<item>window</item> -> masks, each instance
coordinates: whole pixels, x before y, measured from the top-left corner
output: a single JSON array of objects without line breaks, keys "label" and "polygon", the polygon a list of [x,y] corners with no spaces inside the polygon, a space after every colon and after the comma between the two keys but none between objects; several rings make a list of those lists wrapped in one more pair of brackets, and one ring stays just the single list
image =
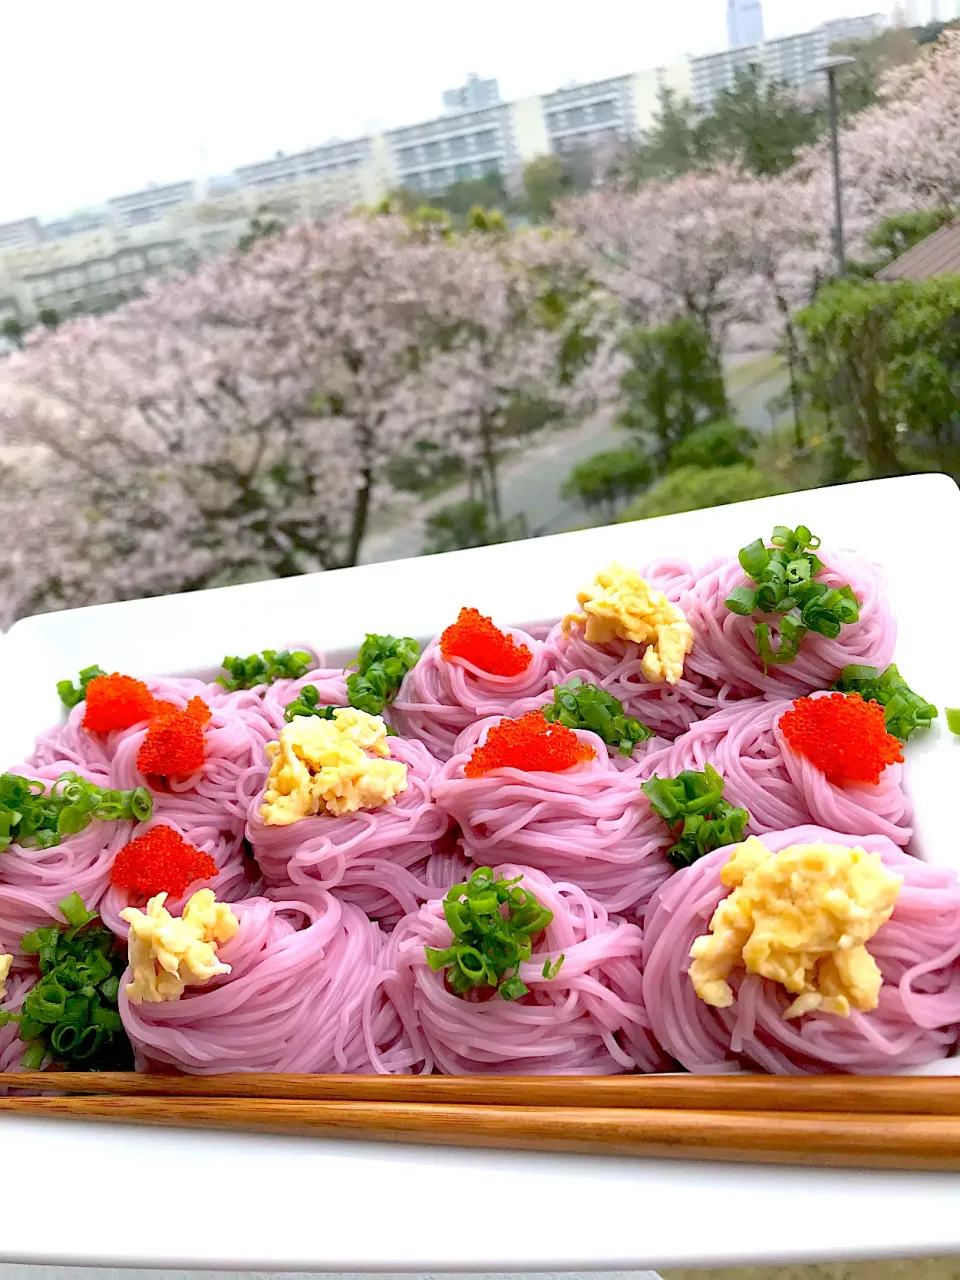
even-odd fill
[{"label": "window", "polygon": [[443,151],[442,144],[437,141],[431,141],[425,145],[425,153],[428,160],[435,160],[441,158]]},{"label": "window", "polygon": [[586,121],[586,113],[585,108],[581,106],[569,108],[566,114],[567,118],[567,126],[572,128],[582,126]]},{"label": "window", "polygon": [[416,164],[418,159],[418,147],[414,146],[410,146],[399,149],[399,159],[402,165]]},{"label": "window", "polygon": [[405,175],[403,181],[405,186],[415,190],[421,188],[422,176],[419,172],[413,172]]},{"label": "window", "polygon": [[480,152],[490,151],[496,149],[496,132],[493,130],[485,130],[474,135],[474,150]]},{"label": "window", "polygon": [[467,154],[467,138],[464,136],[459,136],[449,139],[449,146],[450,154],[454,157],[459,157]]},{"label": "window", "polygon": [[457,164],[455,168],[455,175],[457,180],[467,180],[471,178],[473,174],[473,167],[471,163],[467,162]]},{"label": "window", "polygon": [[615,115],[615,107],[613,101],[606,100],[595,104],[593,109],[594,119],[599,122],[612,120]]}]

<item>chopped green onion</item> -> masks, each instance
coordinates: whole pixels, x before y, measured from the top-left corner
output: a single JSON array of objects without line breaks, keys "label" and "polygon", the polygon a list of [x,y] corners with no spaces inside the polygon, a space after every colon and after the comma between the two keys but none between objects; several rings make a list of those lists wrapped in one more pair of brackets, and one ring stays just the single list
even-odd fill
[{"label": "chopped green onion", "polygon": [[60,775],[47,792],[45,783],[12,774],[0,774],[0,852],[16,841],[23,848],[51,848],[61,843],[62,838],[83,831],[92,820],[133,819],[144,821],[152,815],[152,796],[144,786],[126,791],[100,788],[71,771]]},{"label": "chopped green onion", "polygon": [[724,780],[708,762],[703,772],[687,770],[672,778],[663,779],[656,775],[640,785],[653,810],[667,823],[676,841],[665,853],[666,860],[676,869],[687,868],[712,850],[741,842],[750,816],[746,809],[732,806],[723,799]]},{"label": "chopped green onion", "polygon": [[561,953],[557,960],[551,963],[548,957],[545,961],[542,972],[542,976],[547,979],[554,979],[558,974],[565,958],[565,954]]},{"label": "chopped green onion", "polygon": [[68,679],[62,680],[57,683],[57,691],[62,703],[70,710],[85,700],[88,685],[94,678],[108,674],[97,665],[93,665],[80,671],[78,685],[74,686],[73,682]]},{"label": "chopped green onion", "polygon": [[[916,730],[928,728],[938,715],[937,708],[912,690],[902,677],[896,665],[892,663],[881,675],[875,667],[863,665],[850,665],[842,669],[839,680],[830,687],[843,692],[858,692],[865,701],[875,701],[884,707],[887,731],[906,742]],[[949,728],[949,710],[947,714]]]},{"label": "chopped green onion", "polygon": [[356,670],[347,675],[347,694],[350,705],[371,715],[380,715],[387,704],[393,701],[404,677],[419,659],[419,644],[410,637],[398,637],[368,633],[355,661]]},{"label": "chopped green onion", "polygon": [[[553,912],[540,906],[535,896],[520,887],[520,879],[494,878],[490,867],[476,869],[468,881],[451,887],[443,901],[444,916],[453,936],[451,946],[441,949],[425,946],[425,959],[434,972],[445,970],[446,985],[454,994],[463,995],[474,988],[493,987],[505,1000],[517,1000],[529,990],[517,973],[520,964],[531,959],[532,940],[553,921]],[[562,955],[548,974],[549,959],[544,968],[544,977],[555,976],[563,959]]]},{"label": "chopped green onion", "polygon": [[265,650],[245,657],[227,656],[223,659],[222,668],[226,674],[217,677],[217,682],[230,692],[272,683],[281,678],[298,679],[308,671],[315,659],[306,651]]},{"label": "chopped green onion", "polygon": [[53,1064],[78,1066],[82,1069],[119,1070],[132,1067],[132,1053],[118,1011],[119,984],[126,962],[111,933],[97,923],[96,913],[88,910],[79,895],[74,892],[58,904],[67,924],[37,928],[20,939],[23,953],[37,955],[41,977],[26,994],[19,1019],[19,1037],[28,1044],[22,1060],[24,1067],[39,1068],[49,1059]]},{"label": "chopped green onion", "polygon": [[320,695],[316,686],[308,684],[302,687],[298,696],[285,707],[284,718],[287,723],[299,716],[313,716],[330,720],[334,718],[334,706],[320,706]]},{"label": "chopped green onion", "polygon": [[953,734],[960,735],[960,708],[945,708],[945,714],[948,730]]},{"label": "chopped green onion", "polygon": [[754,627],[758,653],[764,668],[791,663],[797,657],[803,637],[811,631],[829,638],[837,638],[843,626],[859,621],[859,603],[849,584],[836,588],[815,580],[824,567],[816,553],[821,541],[804,525],[792,530],[785,526],[775,526],[769,549],[759,539],[740,550],[739,561],[745,574],[754,583],[753,587],[742,585],[735,588],[725,601],[726,609],[744,618],[755,613],[782,615],[778,646],[774,649],[768,623],[759,621]]},{"label": "chopped green onion", "polygon": [[615,747],[620,755],[631,756],[637,743],[649,739],[653,731],[637,719],[625,717],[621,702],[605,690],[593,684],[585,683],[578,677],[572,677],[567,683],[554,687],[554,702],[543,706],[543,715],[548,722],[558,722],[571,729],[584,729],[596,733],[608,746]]}]

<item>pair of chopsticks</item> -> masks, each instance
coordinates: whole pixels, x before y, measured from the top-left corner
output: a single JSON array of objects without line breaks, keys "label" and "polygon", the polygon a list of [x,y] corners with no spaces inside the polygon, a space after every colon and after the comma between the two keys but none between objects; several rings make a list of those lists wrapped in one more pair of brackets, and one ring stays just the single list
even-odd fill
[{"label": "pair of chopsticks", "polygon": [[0,1097],[0,1113],[53,1118],[73,1118],[274,1134],[314,1135],[470,1147],[880,1168],[960,1170],[960,1077],[779,1077],[674,1075],[601,1077],[409,1077],[246,1074],[194,1077],[109,1073],[22,1072],[3,1079],[11,1089],[57,1091],[62,1097]]}]

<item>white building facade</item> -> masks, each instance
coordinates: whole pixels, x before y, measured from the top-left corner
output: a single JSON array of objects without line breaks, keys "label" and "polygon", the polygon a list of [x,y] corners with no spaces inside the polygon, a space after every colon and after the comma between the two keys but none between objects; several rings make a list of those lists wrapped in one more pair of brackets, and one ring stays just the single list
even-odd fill
[{"label": "white building facade", "polygon": [[720,91],[734,88],[737,71],[754,65],[760,67],[769,78],[796,86],[808,85],[822,80],[822,73],[817,70],[817,64],[828,55],[834,45],[842,41],[871,39],[883,29],[884,21],[880,14],[832,21],[811,31],[691,59],[693,102],[702,111],[709,111]]}]

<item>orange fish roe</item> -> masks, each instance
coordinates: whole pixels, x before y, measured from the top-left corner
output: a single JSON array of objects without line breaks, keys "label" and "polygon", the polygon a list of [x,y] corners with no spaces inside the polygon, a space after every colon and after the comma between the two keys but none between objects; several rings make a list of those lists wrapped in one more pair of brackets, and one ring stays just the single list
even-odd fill
[{"label": "orange fish roe", "polygon": [[849,782],[877,784],[886,765],[903,760],[900,741],[886,730],[884,708],[876,701],[865,702],[858,693],[845,694],[839,692],[817,698],[805,697],[796,700],[791,708],[778,721],[783,734],[793,749],[804,756],[834,784]]},{"label": "orange fish roe", "polygon": [[164,891],[173,898],[181,898],[189,885],[199,880],[207,880],[216,875],[218,868],[213,858],[190,844],[170,826],[160,824],[129,842],[116,856],[111,870],[110,879],[112,884],[148,898]]},{"label": "orange fish roe", "polygon": [[476,778],[494,769],[511,767],[527,771],[562,772],[581,762],[595,758],[596,753],[591,746],[580,743],[574,731],[558,723],[548,724],[540,709],[528,712],[519,719],[505,719],[489,730],[485,744],[476,748],[464,769],[466,778]]},{"label": "orange fish roe", "polygon": [[186,711],[165,711],[152,722],[137,755],[137,766],[140,772],[164,776],[193,774],[203,766],[205,756],[202,720],[209,720],[210,710],[200,698],[192,698]]},{"label": "orange fish roe", "polygon": [[525,645],[516,643],[494,625],[491,619],[483,616],[475,608],[461,608],[457,621],[446,628],[441,635],[440,648],[444,658],[459,657],[487,673],[499,676],[516,676],[522,674],[529,666],[532,660],[531,650]]},{"label": "orange fish roe", "polygon": [[86,691],[83,727],[94,732],[106,732],[128,728],[138,723],[151,719],[155,712],[156,702],[146,684],[139,680],[117,673],[95,677],[88,685]]}]

